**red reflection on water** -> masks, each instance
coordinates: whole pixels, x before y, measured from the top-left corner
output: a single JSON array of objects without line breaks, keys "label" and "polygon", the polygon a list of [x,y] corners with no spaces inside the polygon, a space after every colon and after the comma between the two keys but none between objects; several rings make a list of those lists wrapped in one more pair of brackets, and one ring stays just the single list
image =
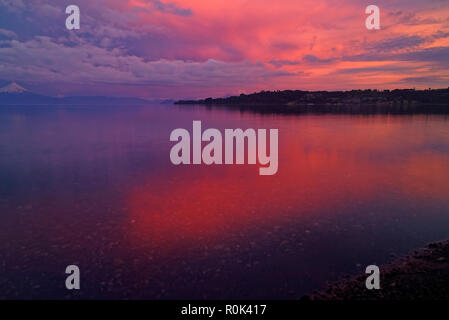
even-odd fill
[{"label": "red reflection on water", "polygon": [[[258,176],[258,166],[198,167],[183,167],[175,168],[168,174],[164,172],[150,180],[147,184],[132,191],[129,198],[129,205],[134,225],[134,231],[156,244],[175,245],[207,238],[225,238],[228,232],[235,233],[244,232],[254,227],[281,222],[286,213],[295,208],[298,218],[307,211],[317,211],[344,199],[344,189],[336,189],[336,184],[355,163],[341,162],[335,154],[317,151],[304,153],[295,150],[288,154],[289,158],[282,158],[281,170],[275,176]],[[364,188],[360,187],[366,179],[361,177],[358,182],[353,181],[351,185],[361,193]],[[298,142],[289,139],[287,143],[293,145]],[[159,179],[165,183],[154,183]]]},{"label": "red reflection on water", "polygon": [[[361,203],[365,200],[380,200],[395,191],[396,196],[408,197],[417,193],[424,197],[433,192],[448,196],[447,182],[449,177],[449,167],[440,153],[422,155],[419,150],[420,145],[425,145],[426,141],[416,141],[412,134],[404,135],[402,124],[388,121],[383,118],[378,120],[349,118],[348,122],[319,119],[314,120],[301,123],[307,128],[299,133],[290,128],[280,129],[280,152],[278,173],[273,176],[258,176],[258,166],[194,166],[174,167],[168,172],[161,172],[151,177],[148,182],[131,190],[127,199],[131,217],[134,222],[129,230],[131,237],[138,241],[144,239],[165,249],[180,247],[215,239],[222,240],[237,234],[252,232],[258,228],[296,221],[305,215],[318,215],[331,214],[353,202]],[[410,149],[400,150],[402,145],[414,147]],[[408,123],[407,131],[413,130]]]},{"label": "red reflection on water", "polygon": [[426,152],[426,153],[414,155],[404,164],[403,169],[405,178],[401,185],[410,195],[421,198],[421,201],[425,201],[430,199],[447,200],[449,196],[449,156],[447,155],[442,156],[441,154],[432,152]]}]

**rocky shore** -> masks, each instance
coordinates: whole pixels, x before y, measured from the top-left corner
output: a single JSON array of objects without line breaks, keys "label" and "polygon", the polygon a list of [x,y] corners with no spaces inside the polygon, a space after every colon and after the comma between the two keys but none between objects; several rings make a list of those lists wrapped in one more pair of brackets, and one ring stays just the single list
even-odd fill
[{"label": "rocky shore", "polygon": [[381,289],[377,290],[366,290],[365,281],[368,275],[364,274],[351,277],[330,285],[322,291],[309,296],[304,297],[301,299],[324,300],[445,300],[449,299],[449,240],[441,242],[431,243],[425,248],[415,251],[412,255],[397,259],[391,264],[380,266],[380,279]]}]

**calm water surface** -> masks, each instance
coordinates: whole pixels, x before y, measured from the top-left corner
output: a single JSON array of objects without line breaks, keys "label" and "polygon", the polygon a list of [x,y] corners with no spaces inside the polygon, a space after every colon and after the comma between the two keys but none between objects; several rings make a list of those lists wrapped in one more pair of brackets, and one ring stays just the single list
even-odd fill
[{"label": "calm water surface", "polygon": [[[140,107],[0,107],[0,298],[235,298],[297,298],[345,275],[364,271],[365,265],[389,263],[395,254],[406,254],[428,242],[449,238],[449,117],[433,115],[378,115],[366,116],[344,115],[263,115],[201,108],[156,105]],[[181,127],[191,131],[192,120],[201,120],[204,128],[279,128],[279,172],[273,176],[258,176],[258,166],[173,166],[169,158],[171,130]],[[70,292],[65,289],[65,267],[72,263],[81,268],[81,291]]]}]

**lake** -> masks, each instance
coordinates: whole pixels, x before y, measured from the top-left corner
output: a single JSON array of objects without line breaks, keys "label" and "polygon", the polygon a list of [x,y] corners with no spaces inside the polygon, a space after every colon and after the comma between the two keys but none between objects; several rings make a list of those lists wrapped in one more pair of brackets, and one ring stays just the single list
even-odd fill
[{"label": "lake", "polygon": [[[0,107],[0,299],[56,298],[235,299],[296,299],[348,274],[364,273],[366,265],[390,263],[397,255],[405,255],[429,242],[449,238],[449,115],[406,115],[303,114],[299,115],[263,114],[197,106],[151,105],[134,107],[52,107],[48,106]],[[274,176],[259,176],[259,165],[204,165],[174,166],[170,161],[170,132],[176,128],[192,129],[192,120],[201,120],[203,128],[279,129],[279,170]],[[81,291],[67,291],[65,287],[65,267],[72,264],[79,266],[81,273]]]}]

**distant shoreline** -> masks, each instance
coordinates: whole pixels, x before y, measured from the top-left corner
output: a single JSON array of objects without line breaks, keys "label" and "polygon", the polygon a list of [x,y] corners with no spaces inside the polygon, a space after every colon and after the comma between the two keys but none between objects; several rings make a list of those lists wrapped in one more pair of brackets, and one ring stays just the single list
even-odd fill
[{"label": "distant shoreline", "polygon": [[449,113],[449,88],[445,89],[436,89],[422,90],[406,89],[386,90],[382,91],[372,90],[334,91],[302,91],[298,90],[272,91],[263,91],[247,95],[243,94],[226,98],[210,98],[198,100],[179,100],[174,103],[178,105],[204,105],[212,108],[221,107],[267,113]]},{"label": "distant shoreline", "polygon": [[449,240],[431,243],[427,247],[415,251],[412,255],[400,258],[390,264],[379,266],[380,270],[380,283],[381,289],[377,290],[370,290],[366,289],[365,282],[368,275],[364,274],[359,275],[348,278],[329,285],[323,290],[310,296],[305,296],[301,299],[324,300],[445,300],[449,299],[449,287],[446,286],[449,282]]}]

